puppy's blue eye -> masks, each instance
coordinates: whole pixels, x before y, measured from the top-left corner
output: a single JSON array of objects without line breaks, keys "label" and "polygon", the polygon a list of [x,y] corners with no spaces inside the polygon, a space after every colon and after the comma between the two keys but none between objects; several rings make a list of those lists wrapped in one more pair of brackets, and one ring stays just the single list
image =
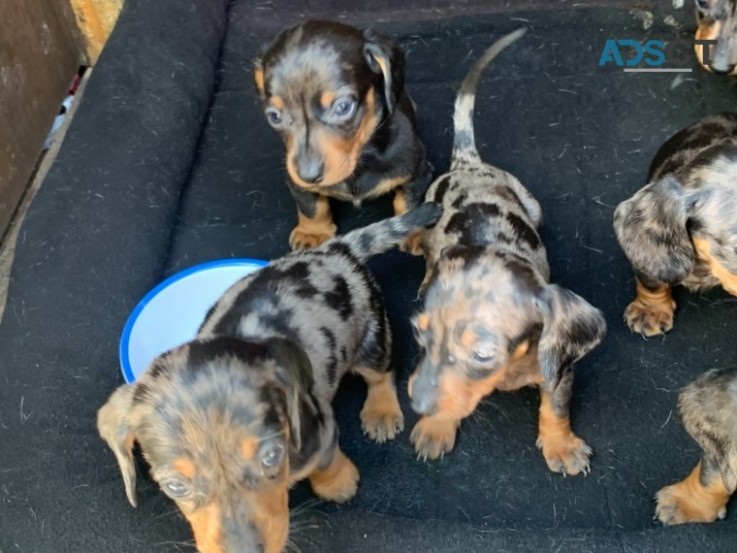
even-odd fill
[{"label": "puppy's blue eye", "polygon": [[274,441],[266,444],[261,448],[261,463],[265,469],[272,469],[281,465],[284,460],[285,454],[285,449],[284,444],[280,441]]},{"label": "puppy's blue eye", "polygon": [[493,353],[483,350],[477,350],[472,353],[472,357],[478,362],[482,363],[486,363],[490,362],[493,358]]},{"label": "puppy's blue eye", "polygon": [[178,480],[169,480],[164,482],[163,486],[166,492],[172,497],[176,498],[180,498],[185,497],[191,493],[189,487],[182,482]]},{"label": "puppy's blue eye", "polygon": [[334,103],[332,112],[334,116],[340,119],[348,119],[354,114],[357,104],[356,100],[351,97],[346,96],[337,99]]},{"label": "puppy's blue eye", "polygon": [[709,1],[710,0],[696,0],[696,7],[702,10],[708,10],[710,6]]},{"label": "puppy's blue eye", "polygon": [[281,124],[282,120],[282,116],[280,112],[276,108],[270,107],[265,110],[265,114],[269,123],[273,126],[277,126]]}]

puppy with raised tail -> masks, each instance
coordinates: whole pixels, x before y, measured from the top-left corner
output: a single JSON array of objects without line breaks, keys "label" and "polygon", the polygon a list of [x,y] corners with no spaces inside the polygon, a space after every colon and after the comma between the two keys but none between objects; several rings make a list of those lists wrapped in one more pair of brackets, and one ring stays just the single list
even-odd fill
[{"label": "puppy with raised tail", "polygon": [[731,495],[737,490],[737,368],[709,371],[685,387],[679,395],[679,409],[682,421],[689,435],[695,440],[702,450],[702,457],[688,477],[677,483],[663,488],[656,495],[656,517],[666,525],[701,522],[712,522],[726,517],[726,507]]},{"label": "puppy with raised tail", "polygon": [[634,270],[636,278],[636,299],[625,309],[624,320],[632,331],[647,337],[669,332],[673,328],[676,304],[672,294],[673,285],[681,285],[693,291],[719,286],[732,295],[737,295],[737,114],[724,113],[708,117],[678,132],[660,148],[652,162],[648,176],[648,184],[615,209],[614,228],[618,241]]},{"label": "puppy with raised tail", "polygon": [[288,490],[294,482],[308,477],[315,493],[322,498],[342,503],[355,495],[360,473],[340,449],[331,403],[342,376],[350,370],[362,376],[368,384],[368,395],[361,413],[363,431],[378,443],[393,439],[404,425],[390,365],[391,334],[378,287],[363,261],[403,241],[409,234],[437,221],[441,207],[430,203],[407,213],[363,228],[304,252],[298,252],[278,260],[234,284],[209,311],[196,339],[158,357],[135,384],[121,386],[98,412],[98,431],[116,455],[129,501],[136,506],[134,442],[138,443],[161,490],[174,500],[192,526],[198,550],[202,553],[281,552],[287,541],[289,525]]},{"label": "puppy with raised tail", "polygon": [[573,475],[588,471],[591,448],[572,432],[569,417],[569,401],[572,389],[574,363],[597,345],[605,334],[605,322],[600,312],[575,293],[548,282],[549,272],[545,249],[536,230],[541,220],[541,206],[514,176],[482,161],[476,149],[472,122],[476,85],[485,66],[526,32],[522,28],[500,39],[481,56],[465,79],[456,100],[454,120],[455,133],[451,169],[432,184],[425,198],[443,204],[443,214],[437,225],[424,233],[423,242],[428,263],[423,310],[412,320],[421,353],[419,364],[408,383],[413,409],[422,416],[410,435],[419,457],[434,460],[453,449],[461,420],[472,413],[482,398],[497,390],[512,390],[531,385],[540,387],[541,397],[538,444],[551,471]]}]

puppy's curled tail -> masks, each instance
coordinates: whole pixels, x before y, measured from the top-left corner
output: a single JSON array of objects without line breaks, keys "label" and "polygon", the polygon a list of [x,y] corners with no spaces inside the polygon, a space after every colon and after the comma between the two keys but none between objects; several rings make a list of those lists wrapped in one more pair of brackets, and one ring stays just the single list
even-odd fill
[{"label": "puppy's curled tail", "polygon": [[473,120],[476,92],[479,79],[484,69],[506,48],[518,40],[527,32],[526,28],[522,27],[502,37],[486,50],[482,56],[477,60],[465,78],[456,97],[454,112],[454,139],[451,168],[455,167],[462,160],[473,161],[479,158],[475,143]]},{"label": "puppy's curled tail", "polygon": [[390,218],[384,220],[353,231],[343,236],[325,243],[326,248],[338,248],[347,246],[355,257],[363,261],[374,255],[384,252],[401,243],[412,233],[434,225],[439,219],[442,213],[442,207],[439,203],[427,202],[401,215]]}]

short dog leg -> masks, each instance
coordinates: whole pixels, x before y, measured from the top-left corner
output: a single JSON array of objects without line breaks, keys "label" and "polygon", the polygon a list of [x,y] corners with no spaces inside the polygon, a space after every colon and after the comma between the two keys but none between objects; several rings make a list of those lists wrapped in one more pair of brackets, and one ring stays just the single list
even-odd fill
[{"label": "short dog leg", "polygon": [[[423,174],[415,178],[406,184],[396,189],[393,204],[394,211],[395,215],[400,215],[422,204],[425,200],[425,195],[432,182],[432,167],[427,163]],[[409,235],[405,242],[400,245],[400,249],[414,255],[423,255],[423,249],[422,245],[423,239],[423,232],[419,231]]]},{"label": "short dog leg", "polygon": [[418,457],[424,461],[437,459],[442,457],[445,453],[449,453],[454,447],[460,420],[441,415],[422,416],[414,427],[410,436],[410,440],[414,445]]},{"label": "short dog leg", "polygon": [[404,429],[404,418],[399,403],[392,373],[387,371],[382,372],[372,369],[362,368],[355,371],[365,379],[368,386],[368,394],[360,415],[364,433],[374,440],[380,443],[393,439]]},{"label": "short dog leg", "polygon": [[657,283],[652,286],[646,286],[638,277],[636,283],[637,292],[636,299],[627,307],[624,315],[625,321],[631,330],[647,337],[665,333],[672,329],[676,304],[673,299],[671,287],[665,284]]},{"label": "short dog leg", "polygon": [[541,388],[541,403],[539,413],[539,436],[536,444],[541,450],[550,470],[554,472],[570,475],[576,475],[582,472],[586,474],[590,470],[589,460],[592,450],[583,440],[575,435],[571,430],[568,409],[568,402],[570,395],[570,385],[573,377],[563,376],[568,382],[561,381],[556,391],[551,394]]},{"label": "short dog leg", "polygon": [[688,477],[678,483],[662,488],[656,495],[656,517],[665,525],[700,522],[712,522],[718,519],[723,519],[726,515],[726,506],[731,494],[727,489],[718,471],[711,468],[708,460],[704,459],[697,464]]},{"label": "short dog leg", "polygon": [[340,503],[350,500],[356,494],[358,483],[360,478],[358,470],[348,457],[336,446],[332,459],[328,466],[323,469],[316,469],[309,477],[313,492],[322,498]]},{"label": "short dog leg", "polygon": [[333,221],[329,201],[327,197],[296,189],[296,187],[290,186],[298,208],[298,224],[291,232],[289,242],[293,250],[299,250],[314,247],[335,236],[337,228]]}]

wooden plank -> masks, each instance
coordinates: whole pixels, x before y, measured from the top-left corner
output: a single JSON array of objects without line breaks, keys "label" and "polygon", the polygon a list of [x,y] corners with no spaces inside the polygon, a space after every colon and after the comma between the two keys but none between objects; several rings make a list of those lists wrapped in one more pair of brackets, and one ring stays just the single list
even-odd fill
[{"label": "wooden plank", "polygon": [[88,61],[90,65],[94,65],[117,20],[118,16],[123,4],[123,0],[70,0],[77,22],[78,27],[84,39]]},{"label": "wooden plank", "polygon": [[80,64],[81,56],[73,17],[67,5],[56,0],[1,0],[0,5],[0,237],[3,235],[33,171],[43,144],[71,81]]}]

